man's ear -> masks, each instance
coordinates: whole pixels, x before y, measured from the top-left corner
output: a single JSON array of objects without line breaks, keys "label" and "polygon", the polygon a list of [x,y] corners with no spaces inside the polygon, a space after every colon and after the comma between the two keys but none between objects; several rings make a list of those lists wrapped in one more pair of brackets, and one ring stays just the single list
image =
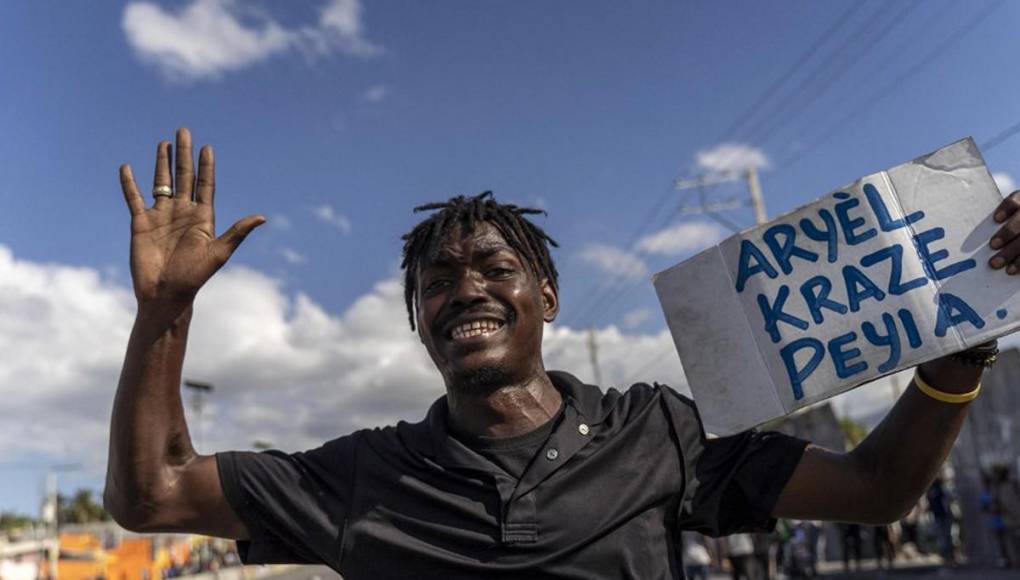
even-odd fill
[{"label": "man's ear", "polygon": [[558,301],[558,295],[556,290],[546,277],[541,283],[541,289],[543,304],[543,317],[546,323],[550,323],[554,321],[558,313],[559,306]]}]

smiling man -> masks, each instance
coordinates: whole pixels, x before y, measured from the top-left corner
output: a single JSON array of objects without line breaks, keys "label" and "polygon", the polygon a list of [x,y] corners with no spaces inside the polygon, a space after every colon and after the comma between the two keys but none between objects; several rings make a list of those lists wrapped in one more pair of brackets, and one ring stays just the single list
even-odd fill
[{"label": "smiling man", "polygon": [[[707,439],[693,403],[665,385],[637,383],[622,391],[584,384],[569,373],[545,370],[541,350],[543,329],[559,312],[557,272],[548,249],[556,243],[526,217],[540,211],[498,203],[488,192],[416,208],[434,212],[404,237],[405,294],[410,321],[442,376],[447,390],[421,421],[345,434],[307,452],[230,452],[207,456],[196,454],[189,438],[180,397],[181,369],[195,294],[264,218],[245,217],[217,239],[213,224],[214,162],[211,148],[201,149],[196,180],[189,132],[178,131],[175,177],[171,178],[170,143],[158,145],[152,207],[147,207],[127,166],[121,168],[122,187],[132,218],[131,264],[138,311],[114,405],[105,502],[117,522],[132,530],[194,532],[237,539],[245,562],[324,563],[348,578],[682,578],[677,545],[681,529],[719,535],[772,528],[777,517],[885,523],[896,520],[912,507],[938,471],[959,431],[983,369],[994,360],[994,345],[927,362],[886,419],[854,451],[839,454],[778,433],[751,431],[727,438]],[[1020,197],[1015,194],[1002,203],[995,219],[1004,222],[992,266],[999,267],[1020,257]]]}]

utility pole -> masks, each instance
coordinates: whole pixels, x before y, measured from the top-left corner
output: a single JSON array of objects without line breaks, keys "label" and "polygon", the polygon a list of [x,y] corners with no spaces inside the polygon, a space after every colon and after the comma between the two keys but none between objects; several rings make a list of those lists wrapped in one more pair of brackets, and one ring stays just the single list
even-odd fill
[{"label": "utility pole", "polygon": [[71,464],[59,464],[51,465],[46,473],[45,496],[41,509],[41,519],[47,529],[52,531],[52,537],[47,551],[50,579],[57,579],[59,556],[59,546],[60,522],[58,473],[77,470],[81,468],[81,464],[73,463]]},{"label": "utility pole", "polygon": [[[677,211],[680,215],[703,214],[708,216],[732,230],[740,231],[740,227],[719,215],[717,212],[751,206],[753,210],[755,223],[759,225],[766,223],[768,219],[757,168],[749,165],[744,171],[728,171],[712,174],[704,174],[693,178],[674,181],[674,190],[699,189],[700,203],[695,206],[684,206]],[[738,196],[714,203],[708,203],[705,194],[705,187],[741,180],[745,179],[748,187],[748,198]]]},{"label": "utility pole", "polygon": [[896,373],[889,376],[890,390],[891,388],[892,403],[895,404],[898,400],[901,394],[902,394],[902,390],[899,379],[899,375],[900,374]]},{"label": "utility pole", "polygon": [[588,333],[588,339],[587,343],[596,384],[602,386],[602,381],[601,373],[597,352],[598,350],[596,332],[595,327],[590,327]]},{"label": "utility pole", "polygon": [[768,220],[757,169],[754,165],[747,167],[746,176],[750,197],[754,212],[755,222],[759,225],[766,223]]},{"label": "utility pole", "polygon": [[196,434],[196,447],[201,447],[203,428],[203,419],[202,412],[203,410],[204,396],[211,393],[214,389],[212,384],[207,382],[192,380],[185,380],[185,386],[192,391],[192,407],[197,425]]}]

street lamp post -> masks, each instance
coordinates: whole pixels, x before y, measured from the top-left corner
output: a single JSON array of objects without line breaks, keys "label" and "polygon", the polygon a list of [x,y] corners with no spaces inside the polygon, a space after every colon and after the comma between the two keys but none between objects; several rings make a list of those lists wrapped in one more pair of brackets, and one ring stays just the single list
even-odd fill
[{"label": "street lamp post", "polygon": [[209,394],[215,389],[211,383],[188,379],[184,383],[185,387],[192,391],[192,408],[194,412],[197,425],[196,434],[196,446],[201,446],[202,441],[203,421],[202,413],[203,409],[204,397]]}]

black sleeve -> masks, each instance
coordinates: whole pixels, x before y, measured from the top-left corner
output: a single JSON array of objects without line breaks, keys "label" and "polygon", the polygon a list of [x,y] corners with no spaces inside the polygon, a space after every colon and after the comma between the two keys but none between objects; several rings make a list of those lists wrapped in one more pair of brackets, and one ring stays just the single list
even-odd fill
[{"label": "black sleeve", "polygon": [[678,528],[697,531],[714,537],[743,532],[771,531],[777,521],[771,514],[780,494],[800,460],[808,442],[782,433],[751,430],[733,436],[709,439],[705,435],[699,416],[692,401],[664,387],[664,400],[671,419],[685,468],[685,483],[679,511]]},{"label": "black sleeve", "polygon": [[250,540],[238,542],[238,551],[245,564],[287,563],[325,564],[335,569],[339,566],[340,545],[349,502],[354,467],[353,462],[354,436],[346,436],[309,451],[290,454],[274,450],[262,452],[228,452],[216,454],[222,488],[228,501],[249,530]]}]

